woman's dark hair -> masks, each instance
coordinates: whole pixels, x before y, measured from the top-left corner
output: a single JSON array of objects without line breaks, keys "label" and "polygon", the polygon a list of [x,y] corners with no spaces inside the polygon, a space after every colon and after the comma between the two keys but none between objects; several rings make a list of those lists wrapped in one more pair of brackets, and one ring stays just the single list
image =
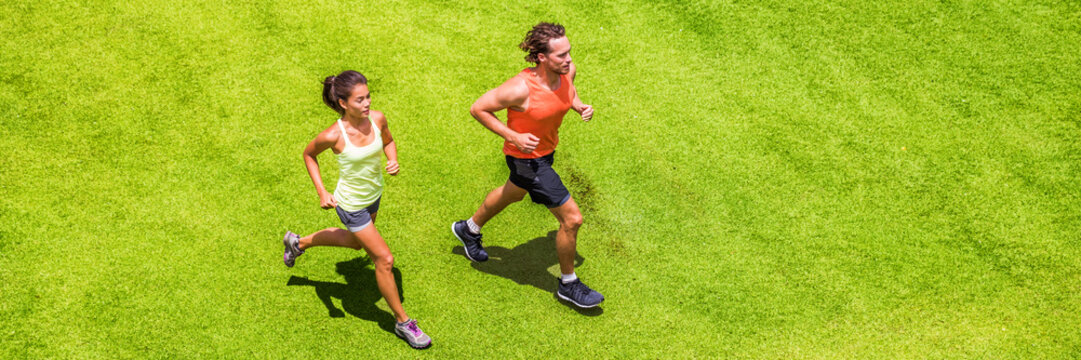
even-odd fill
[{"label": "woman's dark hair", "polygon": [[528,52],[524,60],[534,63],[539,63],[538,54],[546,53],[550,51],[548,44],[551,39],[557,39],[565,36],[565,30],[562,25],[553,23],[541,22],[536,25],[527,33],[525,38],[519,46],[522,50]]},{"label": "woman's dark hair", "polygon": [[353,89],[356,85],[367,85],[367,80],[365,76],[356,71],[350,70],[346,70],[336,76],[329,76],[323,82],[323,100],[325,104],[340,114],[344,114],[344,110],[339,103],[338,99],[348,99]]}]

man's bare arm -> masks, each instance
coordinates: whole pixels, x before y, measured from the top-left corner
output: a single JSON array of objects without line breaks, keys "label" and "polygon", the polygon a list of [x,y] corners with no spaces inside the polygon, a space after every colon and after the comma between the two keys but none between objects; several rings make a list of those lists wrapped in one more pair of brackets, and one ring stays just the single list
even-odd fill
[{"label": "man's bare arm", "polygon": [[495,112],[510,108],[520,108],[526,103],[529,93],[528,86],[520,78],[513,78],[498,87],[489,91],[480,97],[470,108],[471,115],[479,122],[491,131],[502,137],[513,144],[526,154],[533,151],[539,143],[539,138],[532,134],[515,132],[507,126],[495,116]]}]

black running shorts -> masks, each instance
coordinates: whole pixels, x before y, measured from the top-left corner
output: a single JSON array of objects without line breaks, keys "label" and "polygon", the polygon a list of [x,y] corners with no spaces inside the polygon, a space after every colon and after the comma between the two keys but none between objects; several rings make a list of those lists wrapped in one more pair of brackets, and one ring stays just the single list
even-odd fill
[{"label": "black running shorts", "polygon": [[554,152],[545,156],[534,159],[521,159],[506,155],[506,161],[510,171],[509,181],[515,185],[527,190],[533,202],[544,205],[549,208],[554,208],[562,205],[571,198],[569,192],[562,182],[560,177],[551,167],[554,157]]}]

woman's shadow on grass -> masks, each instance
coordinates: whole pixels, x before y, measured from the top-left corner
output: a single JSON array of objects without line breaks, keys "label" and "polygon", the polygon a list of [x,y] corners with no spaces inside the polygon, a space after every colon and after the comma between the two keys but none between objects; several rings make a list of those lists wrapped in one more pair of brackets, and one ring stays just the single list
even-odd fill
[{"label": "woman's shadow on grass", "polygon": [[[485,262],[469,262],[473,268],[482,272],[506,278],[520,285],[530,285],[551,294],[563,304],[584,315],[595,316],[603,314],[603,309],[599,306],[587,309],[579,308],[558,298],[555,294],[558,287],[559,278],[550,274],[547,269],[558,262],[555,246],[555,238],[558,231],[551,231],[544,237],[538,237],[510,249],[498,246],[486,246],[485,249],[489,255],[489,259]],[[465,257],[465,250],[460,244],[452,249],[453,253]],[[576,254],[575,261],[575,267],[579,266],[586,260],[580,255]]]},{"label": "woman's shadow on grass", "polygon": [[[378,289],[373,269],[368,266],[370,263],[367,258],[359,257],[352,260],[337,263],[337,272],[344,277],[346,283],[319,281],[311,280],[305,277],[290,276],[287,286],[313,286],[317,296],[328,310],[330,317],[341,318],[347,313],[361,319],[376,322],[383,330],[393,333],[395,324],[395,319],[391,314],[377,307],[375,303],[383,299]],[[404,297],[401,272],[396,268],[392,268],[400,299],[404,303]],[[340,299],[342,309],[338,309],[330,298]]]}]

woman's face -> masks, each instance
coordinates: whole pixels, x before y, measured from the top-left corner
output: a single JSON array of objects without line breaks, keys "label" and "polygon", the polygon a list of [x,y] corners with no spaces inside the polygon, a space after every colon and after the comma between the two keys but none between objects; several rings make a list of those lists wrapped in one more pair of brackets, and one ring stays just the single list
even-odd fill
[{"label": "woman's face", "polygon": [[339,102],[346,114],[354,118],[367,118],[370,110],[371,98],[369,90],[366,84],[356,84],[352,90],[348,99],[339,99]]}]

